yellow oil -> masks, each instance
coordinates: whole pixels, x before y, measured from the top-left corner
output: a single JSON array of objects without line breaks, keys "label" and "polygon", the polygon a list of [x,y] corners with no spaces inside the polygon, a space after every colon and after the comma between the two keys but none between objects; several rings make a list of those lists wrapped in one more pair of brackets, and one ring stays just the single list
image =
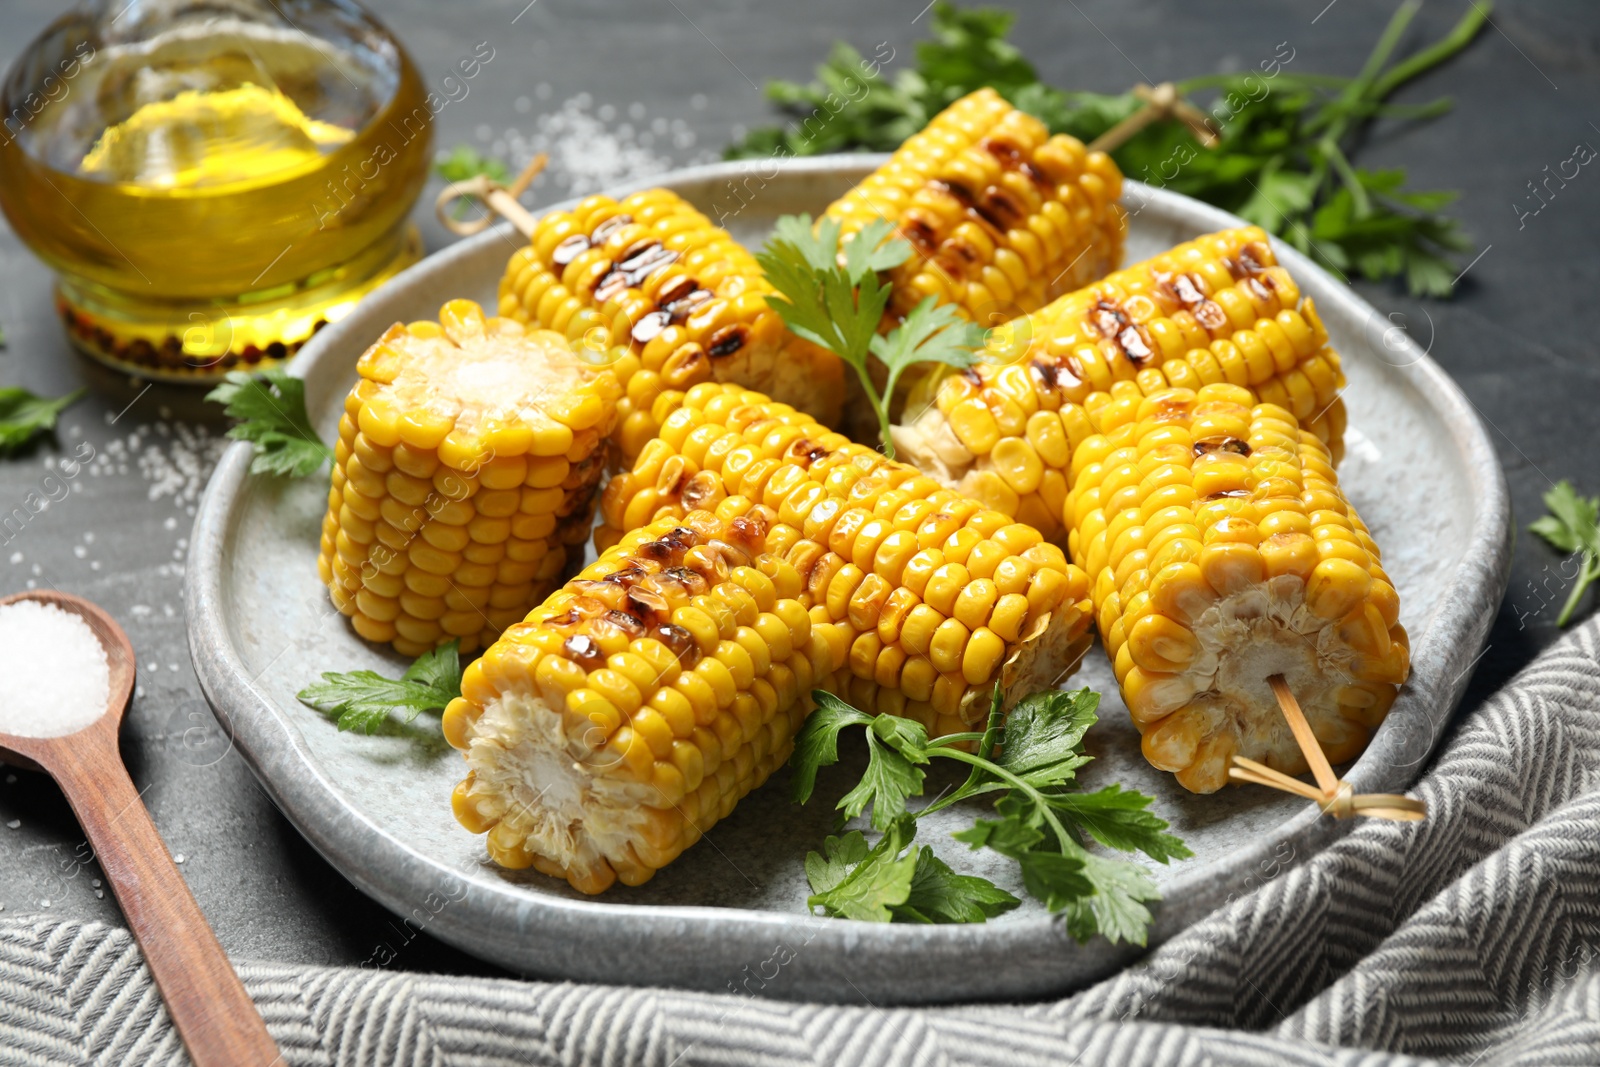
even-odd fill
[{"label": "yellow oil", "polygon": [[[406,218],[428,175],[432,121],[418,75],[403,53],[391,94],[363,109],[360,96],[338,99],[339,74],[310,42],[223,37],[181,46],[171,55],[119,57],[103,49],[67,98],[0,147],[0,203],[17,234],[59,274],[58,305],[74,343],[96,357],[157,377],[201,379],[290,355],[320,327],[346,314],[360,297],[418,257],[421,245]],[[80,112],[91,99],[103,121],[85,134]],[[344,122],[313,116],[317,104]]]}]

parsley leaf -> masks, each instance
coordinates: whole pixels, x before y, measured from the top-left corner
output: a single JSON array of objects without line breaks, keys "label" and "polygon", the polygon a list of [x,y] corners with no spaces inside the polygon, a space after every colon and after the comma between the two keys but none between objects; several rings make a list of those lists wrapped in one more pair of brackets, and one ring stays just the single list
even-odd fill
[{"label": "parsley leaf", "polygon": [[1578,603],[1589,586],[1600,577],[1600,498],[1579,496],[1569,481],[1562,480],[1544,494],[1543,500],[1550,513],[1530,524],[1529,529],[1559,551],[1567,553],[1582,553],[1579,572],[1571,593],[1557,620],[1557,626],[1565,626],[1571,619]]},{"label": "parsley leaf", "polygon": [[1178,838],[1165,832],[1168,823],[1147,810],[1152,798],[1114,784],[1091,793],[1064,793],[1053,798],[1052,804],[1059,813],[1103,845],[1122,851],[1141,851],[1159,861],[1188,858],[1191,854]]},{"label": "parsley leaf", "polygon": [[15,452],[41,432],[53,429],[61,411],[81,398],[86,391],[80,389],[59,398],[41,397],[21,387],[0,387],[0,454],[9,454]]},{"label": "parsley leaf", "polygon": [[816,708],[806,719],[796,738],[791,763],[793,774],[792,790],[794,801],[802,804],[808,801],[814,788],[817,770],[838,763],[837,738],[842,729],[855,725],[870,725],[872,717],[852,707],[834,695],[819,691],[815,694]]},{"label": "parsley leaf", "polygon": [[306,413],[303,380],[291,376],[285,368],[275,367],[253,374],[240,371],[231,372],[205,399],[226,405],[227,414],[241,421],[229,430],[228,437],[254,442],[255,454],[251,467],[251,472],[302,477],[315,473],[332,457],[332,451],[319,438]]},{"label": "parsley leaf", "polygon": [[1004,721],[1004,749],[997,761],[999,765],[1036,785],[1054,785],[1071,778],[1071,772],[1089,761],[1081,752],[1084,735],[1097,720],[1098,694],[1085,688],[1074,692],[1048,691],[1033,694],[1019,702]]},{"label": "parsley leaf", "polygon": [[866,859],[871,850],[863,833],[857,829],[838,837],[831,836],[825,839],[823,855],[815,852],[808,853],[805,865],[808,880],[815,894],[825,894],[841,883],[851,869]]},{"label": "parsley leaf", "polygon": [[928,923],[955,923],[982,922],[1020,905],[1019,898],[983,878],[958,874],[936,855],[931,847],[921,847],[918,852],[915,870],[905,902],[893,909],[895,919]]},{"label": "parsley leaf", "polygon": [[[1395,63],[1391,61],[1418,5],[1401,4],[1357,77],[1296,74],[1294,50],[1285,42],[1255,68],[1237,73],[1197,77],[1176,84],[1185,98],[1205,112],[1219,144],[1203,148],[1185,123],[1173,118],[1152,122],[1111,153],[1125,175],[1206,201],[1254,221],[1333,271],[1357,273],[1372,280],[1400,278],[1415,295],[1449,296],[1457,273],[1449,257],[1471,247],[1456,221],[1443,214],[1454,193],[1405,190],[1403,171],[1367,171],[1353,165],[1346,154],[1365,142],[1365,128],[1378,119],[1414,122],[1438,117],[1452,108],[1448,97],[1417,105],[1392,105],[1388,99],[1401,87],[1456,55],[1472,42],[1489,17],[1490,4],[1473,3],[1444,38]],[[961,8],[942,0],[932,8],[932,39],[917,44],[914,65],[902,61],[891,79],[884,69],[897,58],[881,46],[870,60],[843,44],[835,46],[811,83],[768,82],[767,95],[794,120],[785,128],[757,129],[725,152],[730,157],[807,155],[846,150],[893,151],[957,98],[987,85],[1056,132],[1090,142],[1145,105],[1136,95],[1068,91],[1042,83],[1029,60],[1007,39],[1015,17],[1002,9]],[[1196,97],[1214,92],[1209,108]]]},{"label": "parsley leaf", "polygon": [[[810,854],[805,867],[815,894],[810,902],[830,914],[873,921],[977,922],[1016,906],[1018,899],[985,879],[957,874],[927,846],[910,847],[918,818],[969,798],[996,793],[993,818],[981,817],[952,836],[974,849],[986,848],[1016,862],[1027,892],[1064,917],[1068,931],[1081,941],[1098,934],[1113,940],[1143,944],[1151,917],[1147,903],[1159,898],[1152,877],[1140,864],[1088,851],[1086,840],[1123,852],[1141,852],[1160,863],[1192,855],[1164,821],[1148,810],[1151,798],[1113,784],[1090,794],[1077,790],[1076,771],[1091,760],[1083,750],[1085,733],[1096,720],[1098,696],[1088,690],[1037,693],[1023,700],[1006,717],[999,686],[995,687],[985,731],[929,738],[920,722],[890,715],[868,717],[832,694],[815,692],[818,708],[798,736],[793,764],[799,799],[810,797],[818,768],[837,762],[837,737],[846,727],[863,726],[868,748],[868,766],[861,779],[836,805],[848,820],[871,810],[870,822],[884,837],[871,849],[860,831],[826,839],[824,855]],[[906,802],[924,791],[924,766],[938,757],[964,763],[972,768],[964,784],[913,813]]]},{"label": "parsley leaf", "polygon": [[[908,241],[891,237],[893,225],[881,219],[871,221],[841,246],[840,223],[825,217],[814,225],[809,215],[780,217],[766,246],[756,256],[776,294],[765,299],[795,334],[833,352],[855,372],[879,420],[881,441],[887,454],[892,455],[888,404],[901,373],[914,363],[934,362],[961,367],[969,366],[983,340],[983,330],[964,320],[951,306],[938,306],[932,297],[923,301],[886,337],[878,333],[892,291],[879,274],[906,261],[912,253]],[[868,363],[875,354],[888,370],[885,386],[880,391]]]},{"label": "parsley leaf", "polygon": [[914,730],[925,742],[926,734],[920,723],[892,716],[880,716],[872,720],[866,733],[869,756],[868,767],[860,782],[842,798],[838,805],[845,819],[856,818],[871,804],[871,823],[876,830],[886,830],[906,812],[907,797],[921,795],[925,775],[917,765],[928,763],[928,757],[911,740]]},{"label": "parsley leaf", "polygon": [[[915,832],[915,823],[908,818],[893,822],[879,844],[857,860],[865,839],[857,842],[848,834],[843,838],[830,838],[825,842],[826,858],[809,853],[806,864],[808,880],[816,873],[820,879],[812,881],[814,892],[808,899],[808,906],[823,908],[827,914],[866,921],[887,922],[893,918],[892,909],[905,904],[910,894],[918,863],[918,849],[901,852]],[[846,867],[850,868],[841,875],[839,871]],[[853,838],[862,838],[856,831]]]},{"label": "parsley leaf", "polygon": [[1084,853],[1082,875],[1094,890],[1063,902],[1068,932],[1081,943],[1098,933],[1111,942],[1123,941],[1144,945],[1151,916],[1146,903],[1160,898],[1151,875],[1143,867],[1126,861],[1107,859],[1091,853]]},{"label": "parsley leaf", "polygon": [[965,319],[951,304],[938,304],[934,296],[922,300],[888,336],[873,336],[869,343],[870,351],[880,359],[888,370],[882,396],[893,397],[900,374],[914,363],[938,363],[965,369],[973,364],[976,350],[984,345],[984,332],[979,326]]},{"label": "parsley leaf", "polygon": [[433,166],[435,173],[448,182],[463,181],[482,174],[502,183],[510,178],[509,168],[505,162],[496,157],[483,155],[470,145],[461,144],[437,158]]},{"label": "parsley leaf", "polygon": [[457,641],[453,640],[418,658],[399,680],[389,679],[368,670],[345,673],[323,672],[323,683],[308,686],[296,695],[302,702],[335,718],[339,729],[374,734],[390,719],[391,712],[399,711],[404,722],[410,723],[423,711],[442,709],[460,694],[461,669]]}]

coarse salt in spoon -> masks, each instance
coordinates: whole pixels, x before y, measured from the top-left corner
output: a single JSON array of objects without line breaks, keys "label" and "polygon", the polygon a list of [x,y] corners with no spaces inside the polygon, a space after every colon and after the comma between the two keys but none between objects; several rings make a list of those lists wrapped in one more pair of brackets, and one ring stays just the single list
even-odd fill
[{"label": "coarse salt in spoon", "polygon": [[166,1003],[170,1015],[196,1067],[265,1067],[283,1058],[169,854],[126,771],[117,745],[120,723],[133,689],[135,668],[132,645],[118,624],[96,604],[69,594],[39,590],[0,599],[0,757],[44,770],[58,782],[82,825]]}]

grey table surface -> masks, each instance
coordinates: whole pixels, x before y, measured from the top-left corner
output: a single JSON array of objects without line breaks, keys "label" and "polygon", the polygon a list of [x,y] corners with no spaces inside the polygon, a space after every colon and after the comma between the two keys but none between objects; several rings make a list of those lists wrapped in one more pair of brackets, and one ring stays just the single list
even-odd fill
[{"label": "grey table surface", "polygon": [[[191,670],[180,600],[189,525],[224,431],[193,390],[139,383],[104,371],[71,352],[51,311],[50,276],[6,227],[0,226],[0,381],[55,395],[85,384],[92,394],[64,415],[57,438],[0,465],[0,514],[47,490],[59,458],[92,446],[94,457],[57,501],[12,536],[0,530],[0,593],[49,586],[91,597],[120,618],[137,650],[140,684],[123,732],[123,752],[138,789],[226,949],[237,958],[354,965],[381,958],[391,967],[451,973],[495,973],[495,969],[412,930],[346,883],[275,809],[215,725]],[[1481,251],[1452,301],[1414,302],[1393,286],[1360,284],[1361,293],[1405,328],[1455,377],[1493,431],[1521,525],[1542,513],[1541,494],[1562,477],[1600,492],[1600,359],[1594,348],[1600,329],[1600,177],[1583,171],[1533,216],[1528,191],[1582,142],[1600,144],[1600,10],[1587,0],[1501,0],[1480,40],[1462,57],[1406,91],[1404,99],[1456,98],[1453,114],[1419,128],[1380,130],[1358,156],[1363,166],[1407,166],[1415,187],[1461,189],[1457,210]],[[693,0],[373,0],[372,6],[404,40],[431,86],[484,41],[495,57],[437,120],[436,147],[468,143],[519,161],[547,147],[555,160],[530,197],[542,204],[656,170],[717,158],[727,141],[773,117],[759,87],[766,77],[804,78],[835,38],[869,52],[885,41],[902,67],[928,28],[922,0],[742,4]],[[1287,40],[1303,72],[1354,73],[1394,5],[1374,0],[1215,3],[1021,0],[1015,38],[1051,83],[1103,91],[1249,66]],[[121,922],[65,801],[46,779],[0,767],[0,911]],[[1535,537],[1519,536],[1512,580],[1466,700],[1490,693],[1552,640],[1572,569]],[[57,0],[6,0],[0,7],[0,66],[8,66],[62,7]],[[1448,0],[1425,7],[1407,40],[1437,39],[1466,7]],[[415,215],[430,249],[448,242],[425,196]],[[1395,479],[1426,479],[1427,471],[1394,471]]]}]

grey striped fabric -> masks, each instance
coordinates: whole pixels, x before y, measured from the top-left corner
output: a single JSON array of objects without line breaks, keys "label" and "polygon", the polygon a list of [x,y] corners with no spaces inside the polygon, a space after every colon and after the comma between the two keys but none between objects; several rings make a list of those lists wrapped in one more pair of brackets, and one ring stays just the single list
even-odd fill
[{"label": "grey striped fabric", "polygon": [[[1481,1065],[1600,1064],[1600,622],[1589,622],[1567,637],[1482,707],[1471,710],[1417,789],[1432,811],[1425,824],[1366,824],[1332,848],[1155,950],[1139,965],[1075,997],[1047,1004],[884,1010],[776,1003],[662,990],[531,983],[245,963],[239,969],[291,1065],[620,1065],[1049,1064],[1417,1064],[1445,1060]],[[13,918],[0,926],[0,1065],[187,1063],[129,935],[105,926]]]}]

